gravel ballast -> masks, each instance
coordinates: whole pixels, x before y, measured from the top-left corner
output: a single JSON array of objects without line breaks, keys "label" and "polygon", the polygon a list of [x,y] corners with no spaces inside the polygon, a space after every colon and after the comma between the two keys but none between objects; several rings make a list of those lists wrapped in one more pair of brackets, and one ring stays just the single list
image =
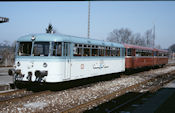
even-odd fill
[{"label": "gravel ballast", "polygon": [[126,76],[109,81],[104,81],[100,82],[84,87],[73,88],[71,89],[55,92],[51,93],[52,94],[47,94],[40,96],[35,96],[26,100],[20,100],[18,101],[20,102],[16,103],[11,102],[6,104],[6,106],[2,105],[0,105],[1,112],[3,113],[30,112],[56,112],[64,110],[76,105],[80,105],[81,104],[97,98],[111,93],[118,90],[135,84],[151,78],[160,74],[167,73],[172,71],[175,70],[175,66],[171,66],[171,67],[162,68],[148,71],[146,72],[141,72],[140,74],[136,74],[128,76]]}]

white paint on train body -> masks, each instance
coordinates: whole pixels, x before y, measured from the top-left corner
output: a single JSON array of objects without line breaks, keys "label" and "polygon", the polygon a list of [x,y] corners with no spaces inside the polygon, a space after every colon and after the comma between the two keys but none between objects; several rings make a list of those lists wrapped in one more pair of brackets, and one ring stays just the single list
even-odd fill
[{"label": "white paint on train body", "polygon": [[[54,61],[45,60],[44,62],[48,65],[45,69],[43,66],[43,61],[29,61],[29,59],[26,61],[24,61],[20,59],[16,60],[16,70],[21,70],[21,73],[25,76],[21,79],[22,78],[17,78],[17,80],[24,81],[30,81],[26,78],[28,77],[28,72],[32,72],[32,77],[31,81],[36,81],[36,76],[34,76],[35,71],[37,70],[44,71],[48,71],[48,75],[43,78],[44,81],[50,83],[66,81],[73,80],[90,77],[101,75],[109,74],[112,73],[116,73],[125,71],[125,60],[124,58],[116,59],[112,59],[112,60],[103,58],[105,59],[92,60],[90,59],[83,59],[79,60],[73,59],[68,59],[70,60],[66,62],[66,60]],[[17,63],[18,61],[21,64],[18,68]]]}]

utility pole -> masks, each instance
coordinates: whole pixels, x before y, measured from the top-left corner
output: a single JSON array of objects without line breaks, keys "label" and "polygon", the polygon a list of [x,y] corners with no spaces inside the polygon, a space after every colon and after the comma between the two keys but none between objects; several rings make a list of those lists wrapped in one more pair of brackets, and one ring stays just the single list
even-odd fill
[{"label": "utility pole", "polygon": [[155,46],[155,25],[154,23],[153,32],[154,30],[153,39],[153,49]]},{"label": "utility pole", "polygon": [[88,9],[88,39],[90,36],[90,2],[89,0]]}]

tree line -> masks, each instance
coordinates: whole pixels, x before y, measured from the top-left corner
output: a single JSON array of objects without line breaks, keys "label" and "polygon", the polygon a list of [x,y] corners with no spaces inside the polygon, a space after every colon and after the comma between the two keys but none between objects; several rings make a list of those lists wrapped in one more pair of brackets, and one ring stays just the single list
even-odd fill
[{"label": "tree line", "polygon": [[126,28],[122,28],[120,29],[115,29],[111,32],[109,34],[107,38],[107,41],[121,43],[123,44],[124,43],[136,45],[148,47],[151,47],[154,48],[152,47],[159,48],[160,50],[161,46],[159,45],[155,45],[154,47],[154,34],[152,29],[145,30],[147,31],[143,34],[145,35],[141,35],[140,33],[133,33],[130,29]]},{"label": "tree line", "polygon": [[5,40],[4,41],[0,43],[0,66],[13,66],[14,65],[15,57],[15,49],[16,41],[14,41],[11,45],[9,41]]},{"label": "tree line", "polygon": [[[130,29],[126,28],[121,28],[119,29],[115,29],[111,32],[109,34],[106,39],[107,41],[119,43],[124,43],[137,45],[142,46],[149,47],[153,47],[160,49],[161,49],[161,47],[160,45],[156,45],[154,46],[154,34],[152,29],[150,29],[146,30],[144,34],[142,35],[139,33],[133,33]],[[4,65],[8,66],[9,65],[13,65],[15,57],[15,49],[16,41],[14,41],[10,46],[10,42],[6,40],[0,43],[0,66]],[[47,28],[45,29],[47,34],[48,33],[53,34],[57,32],[53,27],[52,24],[49,24]],[[175,52],[175,44],[173,44],[167,49],[171,52]]]}]

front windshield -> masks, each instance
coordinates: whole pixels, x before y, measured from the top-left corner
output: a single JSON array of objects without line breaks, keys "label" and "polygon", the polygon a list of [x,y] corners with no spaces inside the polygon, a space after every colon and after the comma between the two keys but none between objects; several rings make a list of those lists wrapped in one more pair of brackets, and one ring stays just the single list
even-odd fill
[{"label": "front windshield", "polygon": [[19,44],[19,48],[17,53],[19,57],[20,56],[30,56],[31,54],[32,42],[20,42]]},{"label": "front windshield", "polygon": [[48,56],[49,54],[49,42],[35,42],[34,44],[33,55],[36,56]]}]

